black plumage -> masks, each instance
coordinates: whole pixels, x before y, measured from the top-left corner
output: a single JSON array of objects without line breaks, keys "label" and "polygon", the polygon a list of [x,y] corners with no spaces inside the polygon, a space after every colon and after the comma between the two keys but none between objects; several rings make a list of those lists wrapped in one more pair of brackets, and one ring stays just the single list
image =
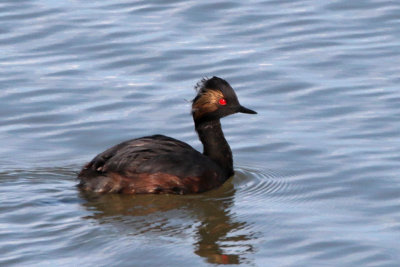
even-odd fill
[{"label": "black plumage", "polygon": [[84,190],[104,193],[109,192],[134,194],[135,193],[173,193],[178,194],[203,192],[219,186],[233,174],[232,152],[223,135],[219,119],[225,116],[238,112],[255,114],[255,112],[240,105],[235,93],[226,81],[217,77],[213,77],[198,84],[198,93],[193,101],[192,110],[196,130],[204,147],[203,155],[184,142],[162,135],[149,136],[126,141],[110,148],[98,155],[82,169],[78,176],[80,180],[79,187]]}]

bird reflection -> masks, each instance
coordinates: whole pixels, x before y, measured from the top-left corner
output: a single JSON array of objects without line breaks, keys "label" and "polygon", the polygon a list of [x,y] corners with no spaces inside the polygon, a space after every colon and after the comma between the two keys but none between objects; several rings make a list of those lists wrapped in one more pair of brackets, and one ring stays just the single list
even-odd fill
[{"label": "bird reflection", "polygon": [[194,253],[203,258],[209,263],[222,264],[230,264],[249,263],[247,256],[253,252],[253,245],[256,235],[249,230],[249,226],[246,222],[236,219],[231,211],[234,200],[235,190],[233,184],[229,181],[220,188],[203,194],[195,195],[130,195],[108,194],[102,195],[84,192],[80,192],[80,196],[86,200],[82,205],[94,213],[89,218],[97,220],[101,223],[111,223],[118,227],[129,228],[129,232],[135,234],[145,234],[154,233],[180,236],[186,229],[194,229],[195,234]]}]

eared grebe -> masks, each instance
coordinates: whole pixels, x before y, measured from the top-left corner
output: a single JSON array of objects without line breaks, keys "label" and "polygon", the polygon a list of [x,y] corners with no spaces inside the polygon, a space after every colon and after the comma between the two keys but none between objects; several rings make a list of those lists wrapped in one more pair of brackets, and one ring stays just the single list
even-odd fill
[{"label": "eared grebe", "polygon": [[173,138],[161,135],[154,135],[126,141],[110,148],[97,156],[82,169],[78,176],[80,180],[79,187],[84,190],[105,193],[121,193],[130,194],[153,193],[167,193],[180,194],[204,192],[222,185],[228,178],[234,174],[232,157],[232,153],[221,129],[220,118],[239,112],[253,114],[257,112],[241,106],[234,91],[227,81],[217,77],[209,79],[204,79],[195,86],[198,92],[192,103],[192,113],[196,130],[204,148],[203,155],[189,145]]}]

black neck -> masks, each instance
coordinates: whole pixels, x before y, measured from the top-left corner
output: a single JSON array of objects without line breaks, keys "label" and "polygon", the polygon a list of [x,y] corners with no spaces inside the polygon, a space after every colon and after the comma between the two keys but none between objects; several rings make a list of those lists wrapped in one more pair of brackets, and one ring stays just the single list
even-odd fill
[{"label": "black neck", "polygon": [[201,122],[195,121],[195,127],[201,141],[204,149],[203,154],[209,157],[221,167],[226,173],[228,177],[233,175],[233,166],[232,153],[229,145],[226,140],[222,131],[221,126],[219,119],[212,120],[202,121]]}]

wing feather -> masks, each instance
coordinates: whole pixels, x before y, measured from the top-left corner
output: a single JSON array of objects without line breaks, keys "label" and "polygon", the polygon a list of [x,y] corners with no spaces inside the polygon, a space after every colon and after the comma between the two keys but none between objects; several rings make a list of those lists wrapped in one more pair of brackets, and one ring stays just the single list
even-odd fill
[{"label": "wing feather", "polygon": [[210,163],[208,159],[189,145],[181,141],[162,135],[155,135],[126,141],[108,149],[95,157],[91,162],[86,165],[86,169],[91,169],[95,171],[103,173],[108,172],[113,172],[122,174],[127,173],[153,173],[166,170],[175,173],[187,173],[191,169],[193,173],[198,173],[205,162]]}]

